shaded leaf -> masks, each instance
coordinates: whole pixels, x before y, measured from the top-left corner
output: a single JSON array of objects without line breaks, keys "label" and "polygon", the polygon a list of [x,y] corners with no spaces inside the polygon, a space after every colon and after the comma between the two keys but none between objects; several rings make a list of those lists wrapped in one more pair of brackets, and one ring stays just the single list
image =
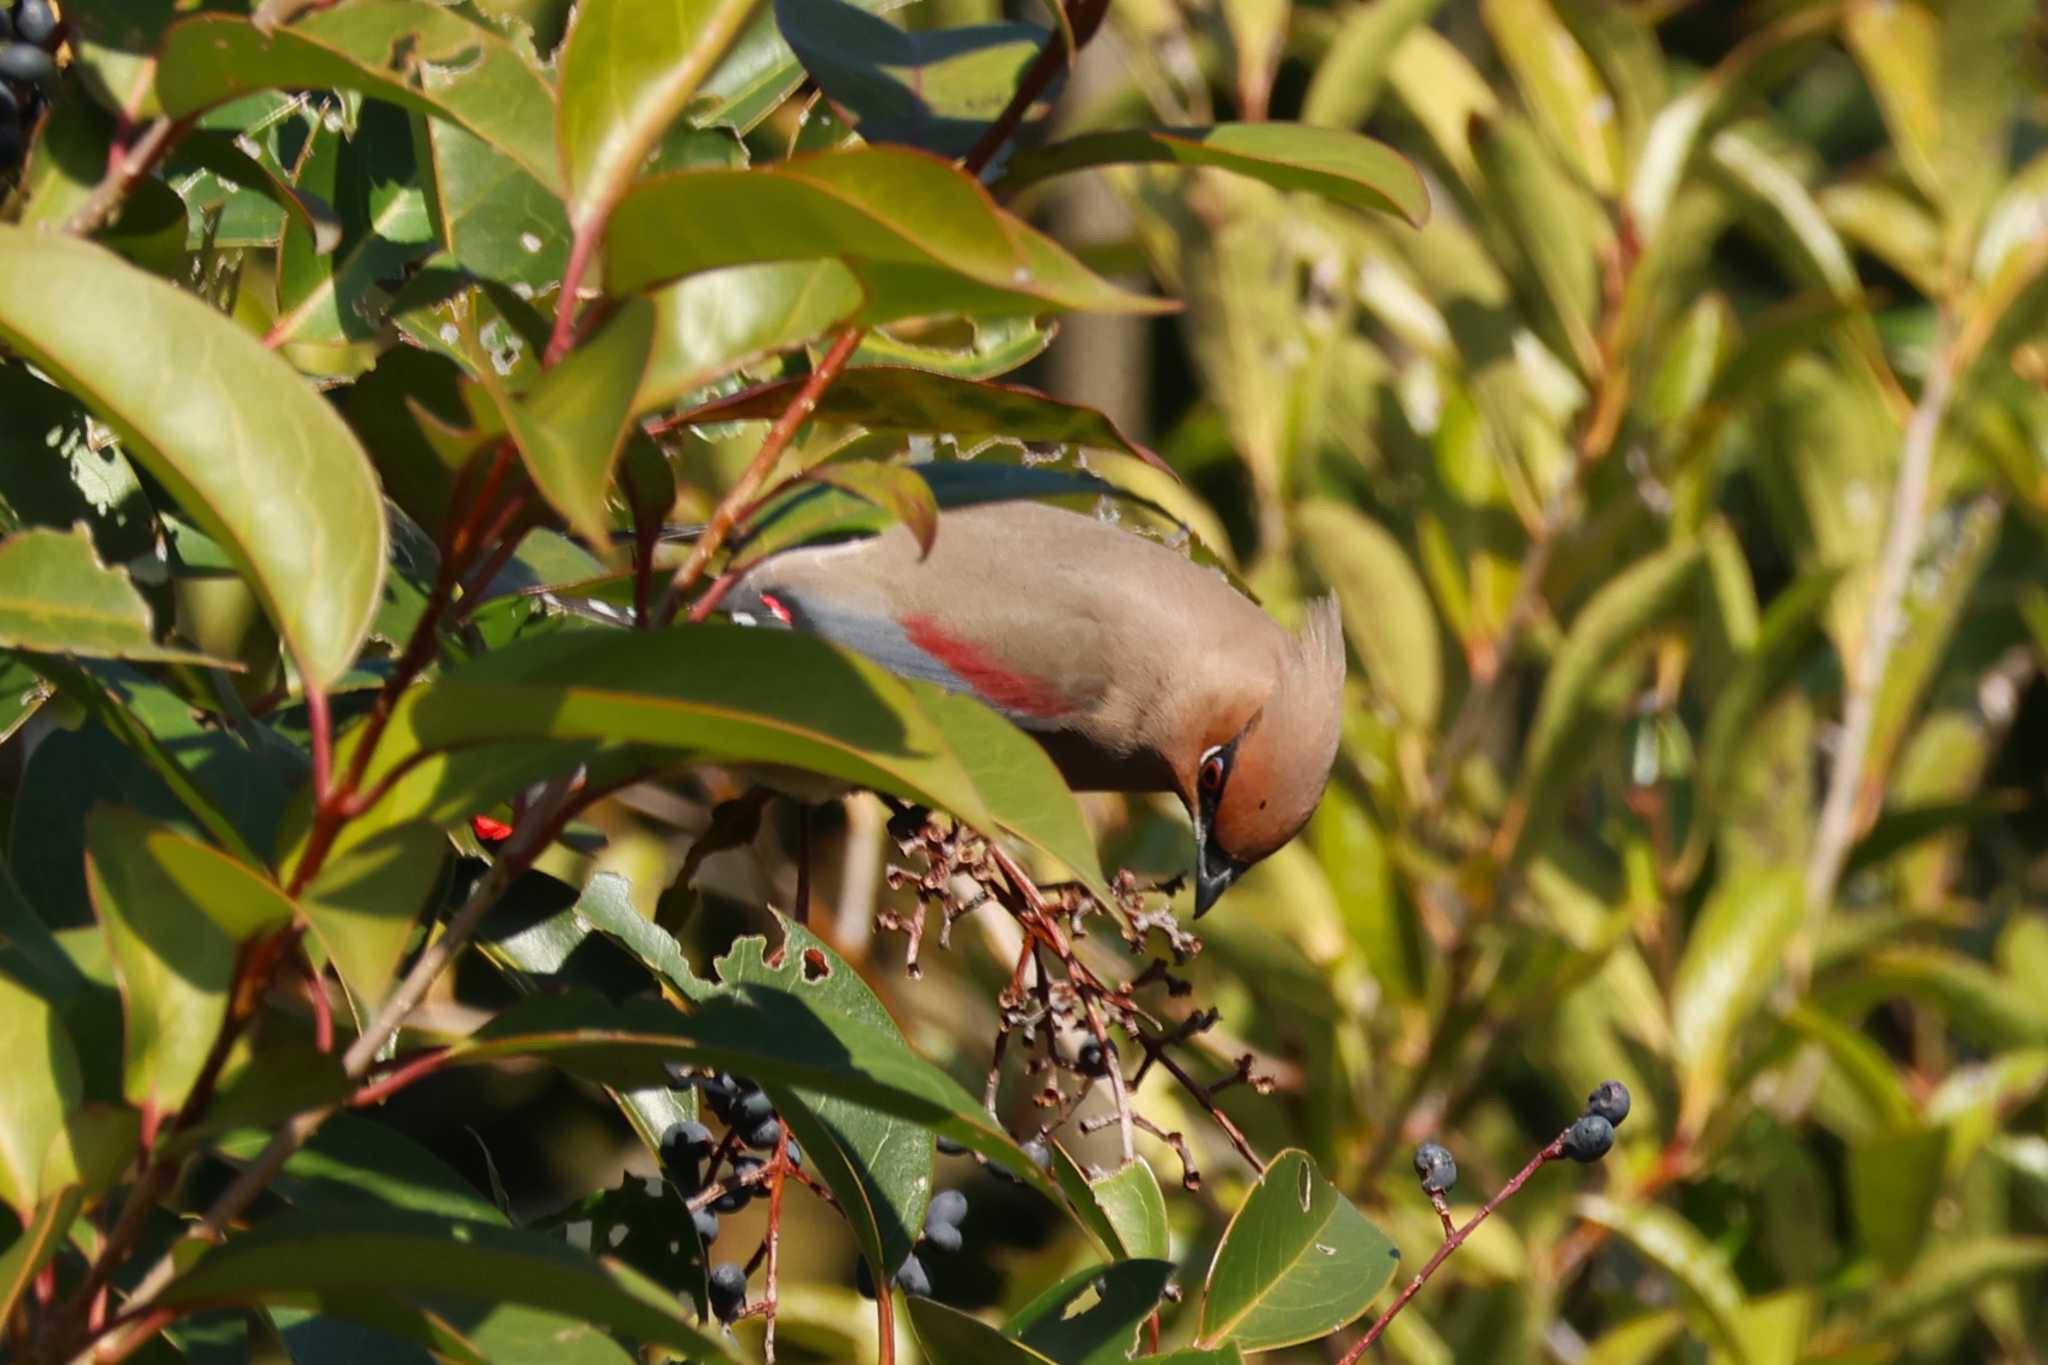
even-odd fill
[{"label": "shaded leaf", "polygon": [[1157,1259],[1120,1259],[1113,1264],[1082,1269],[1054,1285],[1017,1312],[1006,1325],[1006,1333],[1061,1365],[1116,1365],[1129,1360],[1138,1328],[1158,1305],[1175,1269],[1171,1262]]},{"label": "shaded leaf", "polygon": [[342,240],[343,224],[329,201],[302,189],[272,166],[243,150],[229,135],[219,130],[195,129],[177,141],[175,160],[205,169],[221,180],[257,194],[285,211],[309,234],[315,254],[324,255],[333,252]]},{"label": "shaded leaf", "polygon": [[[54,1138],[62,1131],[65,1117],[81,1099],[82,1083],[78,1054],[54,1004],[0,973],[0,1043],[17,1063],[0,1071],[0,1199],[13,1207],[27,1225],[34,1216],[38,1199],[47,1192],[41,1189],[45,1158]],[[68,1231],[68,1223],[55,1231],[61,1236]],[[35,1248],[22,1247],[24,1258]]]},{"label": "shaded leaf", "polygon": [[1056,1365],[1049,1357],[1019,1343],[971,1315],[931,1299],[909,1296],[905,1299],[912,1328],[927,1357],[936,1361],[974,1361],[984,1365]]},{"label": "shaded leaf", "polygon": [[1313,499],[1298,505],[1296,516],[1304,545],[1321,578],[1337,591],[1348,637],[1364,663],[1373,687],[1407,725],[1425,730],[1436,725],[1442,696],[1442,644],[1433,603],[1412,560],[1396,538],[1360,512],[1328,499]]},{"label": "shaded leaf", "polygon": [[1375,108],[1388,71],[1402,45],[1401,40],[1413,28],[1428,21],[1444,0],[1378,0],[1374,3],[1351,7],[1343,16],[1329,50],[1316,65],[1299,115],[1303,124],[1325,127],[1351,128],[1362,125]]},{"label": "shaded leaf", "polygon": [[1697,1134],[1721,1099],[1737,1033],[1762,1002],[1778,972],[1785,949],[1803,921],[1803,887],[1797,867],[1756,868],[1716,887],[1689,931],[1672,988],[1672,1046],[1680,1077],[1680,1131]]},{"label": "shaded leaf", "polygon": [[923,553],[929,553],[938,530],[939,509],[929,485],[910,467],[866,461],[852,461],[818,466],[804,475],[807,480],[835,487],[869,501],[911,530]]},{"label": "shaded leaf", "polygon": [[1395,215],[1418,227],[1430,217],[1429,193],[1410,161],[1386,145],[1350,132],[1289,123],[1237,123],[1198,128],[1134,129],[1088,134],[1017,155],[1005,179],[1005,189],[1015,189],[1055,175],[1102,165],[1159,163],[1218,168],[1252,178],[1280,189],[1312,193],[1350,207]]},{"label": "shaded leaf", "polygon": [[1703,1311],[1722,1342],[1741,1362],[1749,1359],[1740,1329],[1745,1303],[1743,1293],[1721,1252],[1690,1222],[1677,1213],[1657,1205],[1625,1204],[1601,1195],[1585,1195],[1577,1202],[1581,1216],[1624,1237],[1644,1256],[1665,1270]]},{"label": "shaded leaf", "polygon": [[96,247],[61,237],[0,227],[0,267],[12,284],[0,302],[0,334],[83,399],[122,436],[125,451],[146,466],[246,574],[302,672],[315,684],[332,683],[352,663],[375,610],[387,543],[382,503],[368,463],[342,419],[283,362],[204,303],[164,282],[149,278]]},{"label": "shaded leaf", "polygon": [[1848,1156],[1849,1203],[1864,1243],[1873,1251],[1888,1274],[1899,1277],[1914,1263],[1927,1239],[1943,1178],[1949,1134],[1939,1127],[1902,1130],[1869,1138],[1852,1146]]},{"label": "shaded leaf", "polygon": [[303,892],[300,904],[335,968],[366,1015],[379,1005],[420,917],[440,883],[448,852],[448,840],[439,827],[422,820],[392,825],[336,850]]},{"label": "shaded leaf", "polygon": [[1320,1174],[1308,1154],[1294,1149],[1274,1157],[1227,1227],[1205,1282],[1197,1345],[1232,1343],[1245,1350],[1259,1351],[1316,1339],[1359,1317],[1392,1277],[1399,1258],[1399,1250]]},{"label": "shaded leaf", "polygon": [[[40,1271],[59,1254],[84,1203],[85,1191],[68,1187],[39,1201],[32,1207],[20,1206],[23,1229],[0,1257],[0,1320],[10,1320]],[[4,980],[0,980],[0,999],[9,988]]]},{"label": "shaded leaf", "polygon": [[189,662],[239,670],[240,664],[156,644],[150,610],[124,570],[101,564],[86,527],[76,524],[69,533],[32,527],[0,540],[0,647],[86,657]]},{"label": "shaded leaf", "polygon": [[1901,1332],[1924,1322],[1928,1315],[1961,1302],[1987,1284],[2037,1273],[2048,1266],[2048,1237],[1972,1237],[1941,1245],[1901,1282],[1885,1287],[1853,1324],[1867,1340],[1894,1341]]}]

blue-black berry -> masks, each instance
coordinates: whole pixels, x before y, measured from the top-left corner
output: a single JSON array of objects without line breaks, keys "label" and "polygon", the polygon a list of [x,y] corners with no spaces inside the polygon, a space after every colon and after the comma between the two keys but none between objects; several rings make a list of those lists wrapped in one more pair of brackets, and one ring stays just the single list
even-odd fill
[{"label": "blue-black berry", "polygon": [[894,1282],[907,1294],[922,1297],[931,1297],[932,1287],[925,1269],[913,1253],[907,1257],[895,1275]]},{"label": "blue-black berry", "polygon": [[1457,1169],[1455,1160],[1446,1148],[1436,1142],[1427,1142],[1418,1147],[1413,1158],[1413,1164],[1423,1191],[1431,1194],[1448,1193],[1457,1183]]},{"label": "blue-black berry", "polygon": [[37,47],[21,42],[12,42],[0,47],[0,77],[25,84],[40,84],[55,76],[56,66],[50,54]]},{"label": "blue-black berry", "polygon": [[48,0],[19,0],[12,15],[15,30],[23,40],[45,49],[51,47],[58,25],[57,16]]},{"label": "blue-black berry", "polygon": [[929,1206],[923,1232],[923,1239],[934,1247],[950,1253],[959,1250],[962,1244],[961,1225],[967,1213],[968,1205],[965,1195],[957,1190],[944,1190],[934,1196]]},{"label": "blue-black berry", "polygon": [[1022,1150],[1031,1163],[1042,1171],[1050,1169],[1052,1157],[1049,1145],[1042,1136],[1036,1136],[1022,1144]]},{"label": "blue-black berry", "polygon": [[1608,1080],[1596,1087],[1588,1097],[1586,1113],[1604,1118],[1611,1126],[1619,1127],[1627,1117],[1631,1108],[1631,1096],[1626,1086],[1618,1080]]},{"label": "blue-black berry", "polygon": [[[735,1180],[750,1176],[764,1166],[765,1162],[756,1156],[742,1155],[735,1158],[732,1163],[732,1173]],[[755,1181],[739,1191],[744,1198],[754,1198],[765,1197],[768,1193],[765,1182]]]},{"label": "blue-black berry", "polygon": [[1576,1120],[1566,1132],[1564,1140],[1564,1153],[1575,1161],[1586,1163],[1598,1161],[1612,1148],[1614,1137],[1613,1125],[1607,1119],[1597,1114],[1589,1113]]},{"label": "blue-black berry", "polygon": [[719,1235],[720,1225],[718,1217],[709,1207],[692,1210],[693,1226],[700,1240],[707,1246],[715,1241]]},{"label": "blue-black berry", "polygon": [[1083,1075],[1098,1078],[1107,1074],[1109,1066],[1109,1060],[1101,1043],[1092,1037],[1081,1042],[1076,1055],[1076,1067]]},{"label": "blue-black berry", "polygon": [[938,1136],[935,1141],[937,1150],[941,1155],[954,1156],[965,1155],[968,1149],[964,1145],[945,1136]]},{"label": "blue-black berry", "polygon": [[782,1136],[782,1121],[771,1113],[745,1132],[743,1140],[747,1146],[758,1151],[771,1151],[776,1147]]},{"label": "blue-black berry", "polygon": [[747,1280],[744,1268],[733,1262],[721,1262],[711,1269],[709,1277],[709,1298],[713,1313],[721,1322],[730,1322],[737,1318],[745,1305],[747,1290]]},{"label": "blue-black berry", "polygon": [[801,1168],[804,1161],[802,1149],[795,1138],[791,1137],[787,1142],[785,1150],[787,1160],[792,1167]]},{"label": "blue-black berry", "polygon": [[746,1129],[751,1129],[775,1117],[775,1110],[772,1102],[764,1091],[755,1089],[742,1092],[733,1105],[732,1118],[734,1125]]}]

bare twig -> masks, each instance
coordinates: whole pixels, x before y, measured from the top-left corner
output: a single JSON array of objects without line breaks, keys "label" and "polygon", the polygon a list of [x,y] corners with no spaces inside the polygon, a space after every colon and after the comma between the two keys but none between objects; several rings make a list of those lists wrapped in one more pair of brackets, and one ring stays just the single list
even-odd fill
[{"label": "bare twig", "polygon": [[125,148],[116,148],[110,157],[106,172],[87,197],[66,221],[64,231],[73,235],[86,235],[100,228],[112,217],[131,188],[145,177],[190,127],[190,120],[159,117],[151,122],[138,137]]}]

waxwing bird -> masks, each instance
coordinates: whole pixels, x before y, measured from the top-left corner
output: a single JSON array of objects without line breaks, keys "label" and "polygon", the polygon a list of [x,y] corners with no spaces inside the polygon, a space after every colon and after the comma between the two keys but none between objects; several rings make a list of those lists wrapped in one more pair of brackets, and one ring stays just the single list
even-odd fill
[{"label": "waxwing bird", "polygon": [[1205,912],[1245,869],[1289,841],[1308,820],[1324,790],[1339,743],[1345,656],[1334,596],[1311,603],[1300,635],[1289,633],[1218,574],[1160,543],[1099,519],[1032,502],[1004,501],[946,510],[928,557],[902,525],[867,539],[783,550],[747,571],[724,600],[735,620],[807,630],[862,654],[889,670],[973,694],[1037,737],[1072,786],[1080,789],[1175,793],[1191,816],[1197,841],[1196,914]]}]

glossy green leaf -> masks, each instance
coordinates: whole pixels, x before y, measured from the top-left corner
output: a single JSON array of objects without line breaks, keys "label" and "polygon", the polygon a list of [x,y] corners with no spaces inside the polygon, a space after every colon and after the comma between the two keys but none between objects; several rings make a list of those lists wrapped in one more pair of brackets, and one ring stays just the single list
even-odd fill
[{"label": "glossy green leaf", "polygon": [[606,248],[606,280],[613,289],[631,292],[721,266],[836,257],[851,269],[869,295],[860,320],[876,323],[907,317],[959,312],[1019,313],[1051,307],[1139,313],[1167,311],[1171,305],[1125,292],[1088,271],[1064,249],[999,208],[975,179],[938,158],[901,148],[871,147],[809,156],[746,171],[685,171],[652,177],[631,188],[612,216]]},{"label": "glossy green leaf", "polygon": [[1783,953],[1803,921],[1803,887],[1797,867],[1766,867],[1717,886],[1690,929],[1672,988],[1671,1036],[1680,1078],[1680,1130],[1698,1133],[1723,1094],[1737,1034],[1765,998],[1781,966]]},{"label": "glossy green leaf", "polygon": [[449,846],[445,834],[434,824],[418,821],[393,825],[337,850],[303,892],[300,903],[340,977],[367,1015],[378,1006],[432,893],[439,885]]},{"label": "glossy green leaf", "polygon": [[938,530],[939,508],[930,486],[909,466],[862,461],[822,465],[806,473],[807,480],[835,487],[870,502],[909,529],[925,553],[929,552]]},{"label": "glossy green leaf", "polygon": [[87,877],[93,905],[107,934],[126,1009],[124,1094],[137,1106],[166,1113],[181,1105],[224,1022],[235,963],[242,944],[290,923],[294,908],[279,889],[244,864],[119,808],[100,808],[87,821]]},{"label": "glossy green leaf", "polygon": [[1121,1259],[1109,1265],[1086,1268],[1055,1284],[1017,1312],[1006,1325],[1005,1333],[1060,1365],[1118,1365],[1130,1359],[1139,1326],[1156,1310],[1175,1269],[1171,1262],[1158,1259]]},{"label": "glossy green leaf", "polygon": [[538,290],[558,283],[568,260],[571,233],[563,204],[547,186],[518,162],[459,125],[443,119],[421,119],[425,200],[437,236],[457,263],[481,277],[509,285],[521,285]]},{"label": "glossy green leaf", "polygon": [[1430,217],[1429,192],[1411,162],[1385,144],[1345,131],[1287,123],[1239,123],[1197,128],[1136,129],[1088,134],[1017,155],[1005,179],[1007,190],[1071,171],[1112,164],[1171,164],[1227,170],[1285,190],[1308,192],[1357,209],[1395,215],[1418,227]]},{"label": "glossy green leaf", "polygon": [[632,415],[633,402],[647,374],[654,339],[655,309],[647,299],[635,298],[625,301],[604,328],[542,375],[530,392],[504,410],[505,421],[517,441],[525,466],[541,493],[588,543],[607,545],[611,534],[605,499]]},{"label": "glossy green leaf", "polygon": [[657,316],[653,354],[644,386],[633,404],[637,413],[664,407],[724,373],[763,356],[818,336],[861,311],[863,295],[855,275],[835,260],[733,266],[711,270],[659,289],[652,295]]},{"label": "glossy green leaf", "polygon": [[[509,1226],[508,1217],[441,1158],[391,1125],[344,1112],[330,1117],[307,1143],[287,1158],[273,1186],[279,1196],[296,1208],[313,1215],[364,1211],[368,1207],[461,1221]],[[233,1162],[254,1160],[269,1142],[269,1133],[252,1127],[226,1135],[216,1149]]]},{"label": "glossy green leaf", "polygon": [[1408,725],[1425,730],[1435,726],[1441,704],[1443,644],[1432,599],[1408,553],[1394,536],[1357,510],[1331,500],[1317,499],[1303,502],[1295,512],[1303,546],[1322,580],[1336,590],[1348,637],[1364,663],[1375,693]]},{"label": "glossy green leaf", "polygon": [[222,131],[197,128],[177,141],[176,161],[196,165],[224,181],[254,192],[285,211],[308,233],[315,254],[330,254],[342,241],[343,225],[330,201],[304,189],[280,173],[278,168],[247,153]]},{"label": "glossy green leaf", "polygon": [[962,25],[919,31],[902,30],[864,8],[841,0],[776,0],[774,7],[778,29],[826,98],[847,113],[866,143],[900,143],[952,158],[966,155],[1005,106],[1047,39],[1045,29],[1022,23]]},{"label": "glossy green leaf", "polygon": [[905,1298],[911,1326],[927,1358],[936,1361],[973,1361],[981,1365],[1057,1365],[1050,1357],[1017,1342],[974,1316],[928,1298],[912,1297]]},{"label": "glossy green leaf", "polygon": [[[409,723],[420,744],[431,750],[488,741],[547,738],[652,745],[713,759],[789,764],[949,810],[970,824],[1015,833],[1094,882],[1100,878],[1094,847],[1071,794],[1039,747],[984,706],[923,684],[896,679],[857,657],[800,634],[706,625],[653,633],[584,633],[524,641],[458,668],[408,699]],[[386,745],[371,773],[399,759]]]},{"label": "glossy green leaf", "polygon": [[[915,1122],[871,1109],[847,1099],[802,1088],[770,1087],[779,1110],[802,1145],[808,1162],[833,1192],[882,1283],[894,1273],[921,1234],[933,1183],[934,1147],[930,1131]],[[744,991],[748,988],[786,993],[808,1003],[813,1011],[871,1035],[893,1050],[908,1049],[890,1013],[853,968],[804,927],[777,916],[783,936],[773,963],[768,958],[766,939],[752,936],[738,940],[714,965],[722,989]]]},{"label": "glossy green leaf", "polygon": [[1322,1176],[1307,1153],[1291,1149],[1275,1156],[1226,1229],[1205,1282],[1197,1346],[1212,1346],[1228,1342],[1253,1352],[1319,1339],[1361,1315],[1394,1274],[1400,1251]]},{"label": "glossy green leaf", "polygon": [[134,270],[99,248],[60,237],[0,227],[0,269],[13,283],[0,302],[0,334],[86,402],[121,435],[125,452],[147,467],[246,574],[304,675],[317,684],[331,683],[352,663],[376,607],[387,541],[382,503],[367,461],[342,419],[283,362],[197,298]]},{"label": "glossy green leaf", "polygon": [[1062,1143],[1051,1142],[1051,1172],[1079,1221],[1106,1254],[1117,1260],[1169,1257],[1169,1234],[1164,1203],[1155,1174],[1140,1156],[1112,1172],[1091,1174],[1083,1169]]},{"label": "glossy green leaf", "polygon": [[250,19],[206,13],[180,21],[166,34],[156,88],[167,113],[186,117],[245,94],[266,89],[350,89],[456,123],[510,157],[543,185],[559,191],[562,181],[555,152],[555,99],[545,77],[504,37],[461,11],[425,0],[392,0],[372,6],[321,7],[267,33]]},{"label": "glossy green leaf", "polygon": [[1930,1233],[1937,1199],[1942,1188],[1949,1133],[1937,1127],[1906,1129],[1865,1139],[1850,1148],[1848,1159],[1849,1202],[1863,1240],[1890,1276],[1899,1277],[1916,1261]]},{"label": "glossy green leaf", "polygon": [[655,147],[753,12],[757,0],[591,0],[579,5],[559,57],[559,141],[570,223],[581,233],[601,225]]},{"label": "glossy green leaf", "polygon": [[1624,1203],[1599,1195],[1584,1195],[1578,1200],[1579,1215],[1622,1236],[1645,1257],[1669,1273],[1689,1298],[1700,1308],[1722,1342],[1742,1362],[1748,1358],[1741,1334],[1741,1317],[1746,1304],[1741,1288],[1722,1253],[1690,1222],[1677,1213],[1657,1205]]},{"label": "glossy green leaf", "polygon": [[976,319],[973,345],[965,349],[915,344],[875,330],[863,337],[852,358],[852,366],[902,366],[961,379],[990,380],[1023,366],[1044,352],[1056,335],[1056,324],[1024,316],[1008,319]]},{"label": "glossy green leaf", "polygon": [[125,571],[101,563],[86,527],[77,524],[69,533],[43,528],[28,528],[0,541],[0,647],[84,657],[191,662],[238,669],[233,661],[212,659],[196,652],[160,646],[155,640],[151,612]]},{"label": "glossy green leaf", "polygon": [[[850,368],[826,392],[814,412],[818,419],[862,426],[872,431],[948,435],[965,441],[989,437],[1116,450],[1164,468],[1157,454],[1131,440],[1110,418],[1098,411],[1019,386],[961,379],[891,365]],[[805,381],[792,379],[756,387],[703,405],[684,415],[690,420],[706,422],[778,418]]]},{"label": "glossy green leaf", "polygon": [[0,974],[0,1040],[16,1063],[5,1068],[0,1081],[0,1200],[12,1206],[27,1223],[41,1195],[58,1193],[41,1189],[44,1164],[53,1139],[62,1131],[66,1115],[78,1104],[83,1093],[79,1060],[72,1040],[53,1003],[6,976]]},{"label": "glossy green leaf", "polygon": [[466,1301],[522,1304],[604,1325],[645,1341],[666,1345],[701,1360],[728,1360],[727,1352],[688,1322],[672,1294],[611,1258],[584,1256],[556,1239],[479,1222],[388,1210],[354,1212],[328,1211],[283,1213],[209,1251],[164,1289],[158,1301],[168,1307],[232,1303],[295,1302],[314,1292],[334,1311],[351,1315],[350,1294],[386,1294],[400,1298],[445,1296]]}]

